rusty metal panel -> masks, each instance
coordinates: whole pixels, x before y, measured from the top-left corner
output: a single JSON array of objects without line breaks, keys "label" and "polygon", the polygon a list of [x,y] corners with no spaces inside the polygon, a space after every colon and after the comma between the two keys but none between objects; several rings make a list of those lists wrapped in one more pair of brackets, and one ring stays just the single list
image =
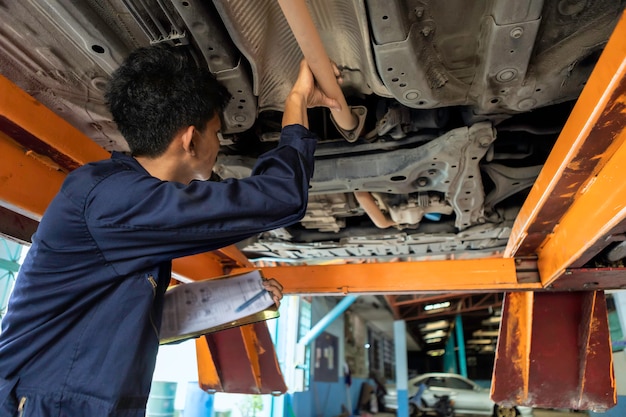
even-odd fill
[{"label": "rusty metal panel", "polygon": [[609,334],[606,302],[603,291],[590,291],[586,292],[524,293],[510,293],[506,295],[495,363],[491,396],[496,403],[507,405],[513,404],[537,407],[604,410],[616,405],[616,391]]},{"label": "rusty metal panel", "polygon": [[[257,323],[250,325],[212,333],[202,337],[205,341],[197,342],[196,347],[204,350],[198,354],[204,364],[199,366],[199,380],[201,388],[208,392],[222,391],[231,393],[268,394],[278,395],[286,392],[287,388],[277,359],[269,332],[265,323]],[[207,368],[205,363],[209,356],[215,367]]]},{"label": "rusty metal panel", "polygon": [[507,293],[505,297],[498,343],[491,389],[492,399],[497,403],[504,405],[522,404],[528,397],[529,390],[528,381],[530,342],[532,323],[532,312],[534,293],[530,292],[521,292],[519,293]]},{"label": "rusty metal panel", "polygon": [[562,278],[555,281],[549,286],[551,289],[563,291],[572,290],[578,290],[582,289],[587,290],[610,289],[626,289],[626,268],[608,267],[602,268],[578,268],[566,270]]},{"label": "rusty metal panel", "polygon": [[13,241],[26,245],[30,245],[32,237],[38,226],[39,222],[2,207],[0,207],[0,236]]}]

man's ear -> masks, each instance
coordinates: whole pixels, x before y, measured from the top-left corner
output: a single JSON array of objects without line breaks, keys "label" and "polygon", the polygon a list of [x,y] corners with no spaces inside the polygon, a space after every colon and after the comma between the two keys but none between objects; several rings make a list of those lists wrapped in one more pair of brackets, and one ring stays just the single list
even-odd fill
[{"label": "man's ear", "polygon": [[183,130],[180,135],[181,144],[186,153],[190,153],[192,157],[195,156],[195,151],[196,145],[194,141],[195,139],[195,126],[189,126]]}]

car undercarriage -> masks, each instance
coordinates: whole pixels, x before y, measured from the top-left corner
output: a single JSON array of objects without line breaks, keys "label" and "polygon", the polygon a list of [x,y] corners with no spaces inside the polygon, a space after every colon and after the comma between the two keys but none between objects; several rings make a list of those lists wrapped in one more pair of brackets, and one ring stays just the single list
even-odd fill
[{"label": "car undercarriage", "polygon": [[[622,12],[625,1],[564,0],[516,1],[309,0],[306,4],[328,55],[341,71],[343,94],[359,121],[359,131],[348,136],[325,109],[310,109],[310,126],[319,138],[306,215],[298,224],[261,234],[238,245],[247,257],[256,262],[322,263],[338,258],[356,262],[374,258],[380,260],[458,259],[501,255],[517,214]],[[233,95],[224,113],[220,155],[214,171],[216,179],[247,176],[259,154],[277,145],[284,102],[297,74],[302,52],[277,1],[215,0],[87,0],[83,1],[35,0],[20,2],[0,0],[0,72],[108,151],[128,151],[127,146],[112,121],[103,98],[108,78],[131,50],[148,44],[167,43],[190,49],[197,62],[208,67]],[[60,163],[58,170],[71,170]]]}]

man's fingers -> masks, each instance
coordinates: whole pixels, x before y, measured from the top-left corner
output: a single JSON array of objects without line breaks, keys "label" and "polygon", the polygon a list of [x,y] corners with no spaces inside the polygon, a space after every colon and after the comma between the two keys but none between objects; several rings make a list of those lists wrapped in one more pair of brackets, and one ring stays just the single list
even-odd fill
[{"label": "man's fingers", "polygon": [[266,290],[270,291],[272,295],[272,298],[278,308],[280,305],[280,301],[283,297],[282,291],[283,289],[282,285],[278,281],[274,279],[267,279],[263,281],[263,285]]},{"label": "man's fingers", "polygon": [[263,285],[267,288],[267,287],[274,286],[280,291],[281,291],[283,290],[283,286],[276,280],[272,278],[270,279],[266,279],[263,281]]}]

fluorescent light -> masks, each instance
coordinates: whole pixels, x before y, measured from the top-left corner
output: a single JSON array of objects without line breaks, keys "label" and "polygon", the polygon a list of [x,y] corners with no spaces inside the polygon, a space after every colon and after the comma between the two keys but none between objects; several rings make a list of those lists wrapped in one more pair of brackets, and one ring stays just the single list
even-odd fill
[{"label": "fluorescent light", "polygon": [[487,319],[483,320],[482,319],[482,324],[485,325],[496,324],[500,323],[501,319],[501,316],[493,316]]},{"label": "fluorescent light", "polygon": [[445,349],[439,349],[435,350],[432,350],[427,352],[428,355],[431,356],[441,356],[445,353]]},{"label": "fluorescent light", "polygon": [[431,331],[443,329],[447,329],[449,326],[449,322],[446,320],[437,320],[439,321],[435,321],[428,323],[422,327],[421,326],[421,331]]},{"label": "fluorescent light", "polygon": [[482,330],[477,330],[472,333],[474,337],[498,337],[500,331],[496,330],[484,330],[480,329]]},{"label": "fluorescent light", "polygon": [[427,339],[424,341],[428,344],[437,343],[442,341],[444,339],[440,337],[437,338]]},{"label": "fluorescent light", "polygon": [[425,311],[429,311],[441,309],[446,308],[450,306],[450,302],[448,301],[444,302],[425,305],[424,308]]},{"label": "fluorescent light", "polygon": [[495,352],[495,347],[492,345],[481,346],[479,353],[491,353]]},{"label": "fluorescent light", "polygon": [[441,338],[445,337],[447,333],[442,330],[438,330],[436,331],[424,334],[423,337],[424,339]]},{"label": "fluorescent light", "polygon": [[492,344],[492,339],[471,339],[466,341],[466,344],[483,345],[488,345]]}]

